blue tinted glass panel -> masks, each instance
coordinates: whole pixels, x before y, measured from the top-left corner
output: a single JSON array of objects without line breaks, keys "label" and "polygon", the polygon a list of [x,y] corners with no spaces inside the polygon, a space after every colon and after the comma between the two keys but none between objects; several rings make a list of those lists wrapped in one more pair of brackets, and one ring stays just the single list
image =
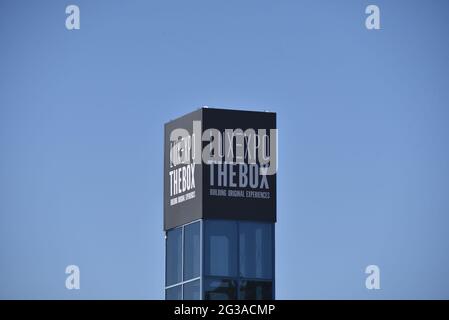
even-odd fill
[{"label": "blue tinted glass panel", "polygon": [[237,295],[236,282],[235,280],[225,279],[205,279],[205,300],[233,300],[237,299]]},{"label": "blue tinted glass panel", "polygon": [[183,300],[200,300],[200,280],[196,280],[184,284],[184,295]]},{"label": "blue tinted glass panel", "polygon": [[185,226],[184,231],[184,281],[194,278],[199,277],[200,273],[200,222],[196,222]]},{"label": "blue tinted glass panel", "polygon": [[243,280],[240,281],[239,292],[240,293],[239,300],[269,300],[273,299],[272,281],[255,281]]},{"label": "blue tinted glass panel", "polygon": [[241,222],[239,226],[239,271],[241,277],[270,279],[272,278],[273,250],[273,245],[272,224],[248,222]]},{"label": "blue tinted glass panel", "polygon": [[166,289],[166,300],[181,300],[182,298],[182,285],[177,285],[179,286],[172,287],[168,289]]},{"label": "blue tinted glass panel", "polygon": [[237,223],[233,221],[216,221],[206,221],[205,224],[205,272],[207,275],[220,276],[237,276]]},{"label": "blue tinted glass panel", "polygon": [[166,286],[172,285],[181,282],[181,272],[182,266],[181,262],[182,246],[182,228],[176,228],[167,232],[166,247]]}]

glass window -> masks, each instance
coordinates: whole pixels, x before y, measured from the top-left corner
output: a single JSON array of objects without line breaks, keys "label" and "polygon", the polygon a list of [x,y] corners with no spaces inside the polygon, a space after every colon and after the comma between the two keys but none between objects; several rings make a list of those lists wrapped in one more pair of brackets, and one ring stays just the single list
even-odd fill
[{"label": "glass window", "polygon": [[270,279],[272,278],[273,250],[272,224],[265,223],[245,222],[241,222],[239,226],[239,271],[241,277]]},{"label": "glass window", "polygon": [[240,291],[240,300],[268,300],[273,299],[272,288],[272,281],[256,281],[242,280],[240,283],[239,293]]},{"label": "glass window", "polygon": [[205,272],[207,275],[220,276],[237,276],[237,223],[234,221],[214,221],[212,220],[205,223]]},{"label": "glass window", "polygon": [[184,293],[183,300],[200,300],[200,280],[196,280],[184,284]]},{"label": "glass window", "polygon": [[237,299],[236,283],[234,280],[224,279],[206,279],[205,284],[204,290],[205,294],[205,300],[233,300]]},{"label": "glass window", "polygon": [[181,263],[182,245],[182,228],[176,228],[167,232],[166,247],[166,286],[172,285],[181,282],[181,271],[182,267]]},{"label": "glass window", "polygon": [[181,288],[182,290],[182,285],[180,285],[166,289],[166,300],[181,300],[182,298],[182,293]]},{"label": "glass window", "polygon": [[188,225],[184,227],[184,281],[194,278],[199,277],[200,273],[200,222],[196,222]]}]

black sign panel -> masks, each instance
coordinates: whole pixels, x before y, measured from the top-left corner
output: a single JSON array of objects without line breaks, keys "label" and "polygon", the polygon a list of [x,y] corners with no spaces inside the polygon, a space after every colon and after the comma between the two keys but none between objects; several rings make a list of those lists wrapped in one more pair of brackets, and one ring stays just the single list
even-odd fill
[{"label": "black sign panel", "polygon": [[[164,231],[180,225],[193,221],[202,217],[202,163],[194,164],[190,156],[186,162],[178,164],[173,163],[173,151],[175,145],[170,142],[170,135],[177,129],[181,129],[186,130],[190,137],[190,142],[192,142],[193,128],[194,121],[202,121],[202,111],[201,109],[165,124],[164,151]],[[177,145],[181,148],[189,143],[185,138],[186,143],[180,143]]]},{"label": "black sign panel", "polygon": [[276,222],[276,181],[277,147],[276,114],[271,112],[240,111],[210,108],[203,108],[165,124],[164,187],[164,229],[167,230],[200,218],[209,219],[226,219]]}]

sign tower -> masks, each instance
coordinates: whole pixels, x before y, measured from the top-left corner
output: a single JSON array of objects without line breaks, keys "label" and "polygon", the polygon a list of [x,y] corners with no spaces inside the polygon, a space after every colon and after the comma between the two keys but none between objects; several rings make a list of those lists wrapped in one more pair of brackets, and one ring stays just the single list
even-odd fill
[{"label": "sign tower", "polygon": [[166,266],[165,299],[204,299],[208,300],[247,299],[274,299],[274,265],[276,206],[277,135],[276,113],[220,109],[204,107],[165,124],[164,153],[164,229],[166,237]]}]

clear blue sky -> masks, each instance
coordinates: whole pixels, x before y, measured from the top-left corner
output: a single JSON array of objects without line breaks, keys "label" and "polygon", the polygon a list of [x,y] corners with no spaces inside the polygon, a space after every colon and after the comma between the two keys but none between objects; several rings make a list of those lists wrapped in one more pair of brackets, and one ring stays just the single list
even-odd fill
[{"label": "clear blue sky", "polygon": [[[277,112],[279,132],[278,213],[276,253],[276,292],[279,299],[330,298],[449,298],[449,1],[273,1],[166,1],[0,1],[0,298],[114,298],[163,299],[164,249],[162,222],[163,123],[203,105]],[[381,31],[368,31],[365,27],[365,6],[376,3],[381,9]],[[65,6],[77,3],[81,11],[81,30],[69,31],[65,28]],[[373,263],[381,268],[381,291],[366,290],[364,268]],[[81,291],[65,289],[65,266],[76,263],[81,269]]]}]

